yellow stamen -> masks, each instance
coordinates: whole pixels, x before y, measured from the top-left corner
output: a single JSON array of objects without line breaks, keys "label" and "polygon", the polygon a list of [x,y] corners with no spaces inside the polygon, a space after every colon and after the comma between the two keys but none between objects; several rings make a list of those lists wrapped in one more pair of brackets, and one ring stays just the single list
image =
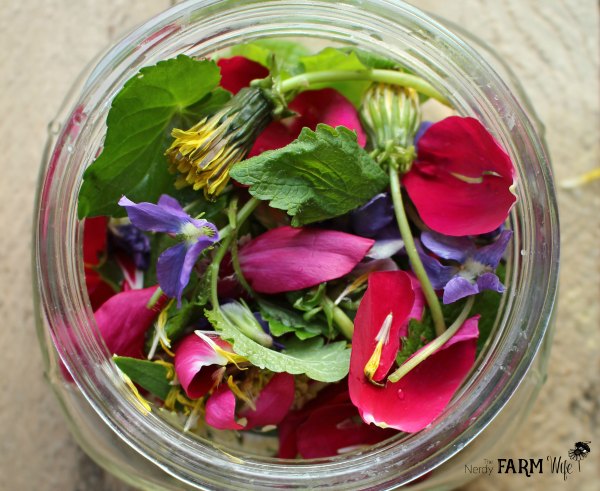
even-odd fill
[{"label": "yellow stamen", "polygon": [[144,411],[145,415],[151,412],[151,407],[149,403],[146,399],[141,396],[137,388],[130,378],[123,372],[119,370],[121,376],[126,385],[130,388],[138,402],[140,403],[141,407]]},{"label": "yellow stamen", "polygon": [[377,385],[382,385],[373,380],[373,377],[379,367],[381,356],[383,346],[388,342],[393,319],[393,314],[390,312],[386,317],[382,325],[378,334],[375,339],[377,343],[373,353],[364,368],[364,373],[369,381]]},{"label": "yellow stamen", "polygon": [[174,367],[173,363],[168,362],[160,359],[154,361],[154,363],[158,364],[165,367],[167,369],[167,373],[166,375],[169,380],[173,379],[175,374]]},{"label": "yellow stamen", "polygon": [[252,410],[257,410],[254,401],[247,396],[244,392],[240,390],[233,380],[233,377],[230,375],[227,380],[227,384],[231,390],[236,396],[247,404]]},{"label": "yellow stamen", "polygon": [[238,363],[244,363],[248,361],[247,358],[244,357],[235,353],[224,350],[219,346],[208,336],[201,331],[197,330],[195,334],[205,341],[216,353],[225,358],[228,362],[232,363],[239,369],[246,369],[239,366]]},{"label": "yellow stamen", "polygon": [[338,305],[346,296],[362,286],[368,280],[369,274],[373,271],[369,271],[364,273],[358,277],[343,290],[334,302],[334,305]]}]

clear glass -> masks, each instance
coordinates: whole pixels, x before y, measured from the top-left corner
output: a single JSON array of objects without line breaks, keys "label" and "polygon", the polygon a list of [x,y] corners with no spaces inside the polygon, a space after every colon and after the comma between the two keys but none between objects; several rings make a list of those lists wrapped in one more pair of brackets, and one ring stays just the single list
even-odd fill
[{"label": "clear glass", "polygon": [[[39,317],[38,330],[45,357],[48,378],[62,405],[75,437],[86,452],[101,465],[128,483],[144,489],[238,489],[251,490],[324,488],[348,491],[361,489],[386,490],[405,485],[411,489],[449,489],[465,481],[464,464],[473,464],[509,439],[528,410],[544,380],[558,276],[559,239],[557,211],[550,168],[541,136],[541,128],[511,74],[498,61],[511,89],[473,48],[427,16],[404,3],[379,0],[310,1],[219,1],[185,2],[158,16],[124,38],[76,83],[55,123],[51,124],[45,163],[40,179],[34,239],[35,300]],[[154,413],[147,415],[120,378],[99,335],[87,297],[81,255],[81,226],[76,217],[77,197],[84,169],[92,162],[104,139],[106,114],[116,93],[140,68],[180,54],[209,57],[237,43],[271,37],[295,37],[311,45],[352,45],[395,59],[428,80],[449,98],[460,114],[476,117],[495,135],[514,161],[519,176],[518,201],[510,219],[515,232],[505,300],[495,331],[478,364],[442,415],[431,426],[416,434],[399,436],[363,451],[321,460],[288,461],[244,454],[183,433]]]}]

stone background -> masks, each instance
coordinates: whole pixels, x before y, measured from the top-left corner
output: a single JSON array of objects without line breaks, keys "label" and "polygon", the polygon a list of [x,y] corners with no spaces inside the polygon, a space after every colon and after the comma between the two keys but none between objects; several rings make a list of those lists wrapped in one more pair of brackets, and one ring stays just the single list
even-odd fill
[{"label": "stone background", "polygon": [[[0,490],[35,491],[122,491],[126,488],[104,473],[79,450],[69,434],[53,395],[44,380],[31,303],[30,238],[34,193],[48,123],[53,118],[72,81],[95,54],[127,30],[169,6],[169,0],[0,0],[0,201],[0,317],[5,321],[0,332],[0,354],[3,360],[0,381]],[[577,440],[591,440],[592,452],[581,472],[565,482],[560,477],[546,475],[529,478],[498,475],[480,478],[465,489],[491,491],[518,489],[553,491],[572,489],[592,491],[600,489],[600,313],[600,180],[575,190],[558,190],[561,212],[562,234],[561,289],[554,345],[550,362],[549,377],[528,420],[506,456],[527,457],[564,454]],[[597,0],[462,0],[458,1],[414,0],[413,4],[459,23],[494,47],[500,55],[510,61],[547,129],[547,139],[558,183],[600,165],[599,132],[599,12]]]}]

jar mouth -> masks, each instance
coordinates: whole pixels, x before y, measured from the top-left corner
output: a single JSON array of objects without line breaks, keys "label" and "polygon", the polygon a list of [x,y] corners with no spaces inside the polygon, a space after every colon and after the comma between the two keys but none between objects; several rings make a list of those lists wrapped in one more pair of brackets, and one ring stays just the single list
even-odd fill
[{"label": "jar mouth", "polygon": [[[251,479],[260,489],[310,487],[330,482],[343,483],[341,489],[382,489],[413,481],[449,459],[482,432],[509,400],[532,363],[549,323],[555,299],[558,274],[558,218],[550,168],[544,148],[524,110],[495,72],[468,45],[413,7],[383,0],[305,1],[299,0],[233,2],[217,0],[201,2],[188,1],[169,10],[129,34],[100,60],[70,102],[64,125],[41,177],[34,253],[41,309],[60,357],[85,397],[110,428],[129,445],[169,473],[193,486],[209,486],[220,477],[230,479],[232,490]],[[418,433],[394,437],[368,449],[330,458],[298,461],[239,455],[184,434],[154,414],[146,414],[122,382],[99,335],[87,297],[81,257],[81,231],[77,216],[77,198],[84,168],[92,162],[104,136],[106,113],[115,94],[140,68],[181,53],[209,57],[238,43],[266,37],[303,37],[313,44],[322,39],[331,45],[353,45],[396,60],[429,81],[451,101],[460,114],[476,117],[489,129],[511,157],[518,171],[518,202],[510,217],[514,233],[505,301],[494,335],[473,371],[441,416],[433,424]]]}]

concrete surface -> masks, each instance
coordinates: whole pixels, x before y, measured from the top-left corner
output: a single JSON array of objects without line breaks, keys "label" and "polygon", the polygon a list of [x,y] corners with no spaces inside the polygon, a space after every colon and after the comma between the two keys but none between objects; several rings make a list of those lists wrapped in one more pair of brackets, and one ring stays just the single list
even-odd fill
[{"label": "concrete surface", "polygon": [[[44,381],[34,325],[31,294],[29,251],[33,196],[48,122],[52,119],[73,79],[98,51],[128,29],[169,6],[168,0],[1,0],[0,21],[0,147],[2,154],[0,185],[0,317],[5,321],[0,333],[0,350],[3,366],[0,381],[0,490],[122,491],[126,489],[84,456],[70,437],[55,400]],[[532,477],[496,475],[482,477],[464,489],[491,491],[515,489],[554,491],[569,489],[590,491],[600,489],[600,314],[600,180],[574,191],[559,190],[562,225],[561,289],[555,339],[551,357],[548,381],[517,439],[505,454],[516,458],[565,454],[576,440],[590,440],[592,452],[579,473],[564,481],[561,476],[546,474]],[[558,182],[589,170],[600,164],[599,133],[599,16],[597,0],[462,0],[458,2],[414,0],[415,5],[454,20],[487,42],[511,62],[547,129],[547,138]]]}]

